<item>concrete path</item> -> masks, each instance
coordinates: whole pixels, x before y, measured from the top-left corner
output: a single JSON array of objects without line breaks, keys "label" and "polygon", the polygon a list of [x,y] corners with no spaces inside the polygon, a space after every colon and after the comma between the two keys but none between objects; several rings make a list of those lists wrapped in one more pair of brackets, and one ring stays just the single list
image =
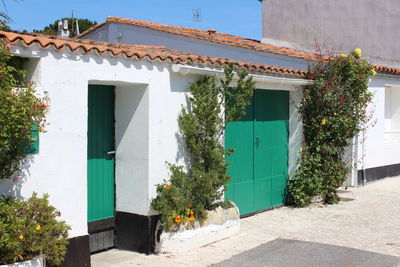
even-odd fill
[{"label": "concrete path", "polygon": [[283,239],[277,239],[275,240],[233,257],[227,260],[212,266],[215,267],[252,267],[256,266],[271,267],[286,267],[290,266],[303,267],[312,267],[316,266],[331,267],[343,266],[352,267],[396,267],[400,266],[400,257],[391,256],[377,253],[364,251],[356,249],[311,242]]},{"label": "concrete path", "polygon": [[188,265],[193,266],[205,266],[221,262],[243,252],[250,250],[270,241],[280,238],[291,239],[314,242],[346,247],[395,256],[400,256],[400,176],[372,183],[360,188],[354,188],[342,191],[341,196],[345,200],[337,205],[325,206],[316,206],[308,208],[296,209],[286,207],[266,212],[241,220],[241,232],[235,236],[195,250],[189,253],[175,254],[152,255],[148,256],[132,252],[113,250],[92,256],[92,266],[180,266]]}]

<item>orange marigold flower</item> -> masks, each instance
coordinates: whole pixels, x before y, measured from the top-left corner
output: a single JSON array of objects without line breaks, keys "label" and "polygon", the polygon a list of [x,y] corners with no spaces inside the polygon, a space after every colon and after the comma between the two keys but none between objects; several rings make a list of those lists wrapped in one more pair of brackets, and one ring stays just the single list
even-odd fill
[{"label": "orange marigold flower", "polygon": [[165,187],[166,189],[170,189],[171,185],[170,184],[166,184]]},{"label": "orange marigold flower", "polygon": [[189,217],[189,221],[191,221],[191,222],[195,220],[195,219],[194,215],[190,215]]},{"label": "orange marigold flower", "polygon": [[192,210],[190,210],[190,214],[193,215],[194,213],[194,211]]},{"label": "orange marigold flower", "polygon": [[181,215],[177,215],[175,218],[175,222],[178,223],[180,223],[182,220],[180,216]]}]

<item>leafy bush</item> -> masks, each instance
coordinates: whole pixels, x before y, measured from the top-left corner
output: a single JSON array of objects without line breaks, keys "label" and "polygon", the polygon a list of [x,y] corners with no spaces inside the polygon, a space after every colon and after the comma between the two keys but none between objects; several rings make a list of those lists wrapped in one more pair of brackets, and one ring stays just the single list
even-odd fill
[{"label": "leafy bush", "polygon": [[66,251],[68,232],[70,228],[64,221],[58,221],[57,218],[61,214],[53,206],[49,205],[48,194],[41,198],[37,197],[37,194],[33,194],[33,196],[25,201],[12,198],[0,198],[0,264],[7,264],[31,259],[40,256],[44,256],[49,263],[55,265],[59,265],[63,260]]},{"label": "leafy bush", "polygon": [[20,62],[9,54],[10,46],[0,42],[0,135],[0,180],[8,178],[15,172],[20,170],[20,162],[27,157],[25,152],[31,144],[32,135],[31,131],[32,127],[36,127],[39,131],[43,131],[45,113],[47,109],[47,105],[42,100],[35,96],[35,91],[29,83],[23,80],[25,73],[21,70],[17,68],[15,62]]},{"label": "leafy bush", "polygon": [[225,160],[225,156],[231,154],[233,150],[226,152],[222,142],[226,123],[230,121],[237,120],[245,113],[245,107],[249,104],[255,85],[251,78],[247,78],[247,71],[238,72],[239,79],[236,87],[230,87],[234,77],[234,69],[232,65],[225,69],[225,79],[218,82],[215,77],[204,77],[191,84],[189,88],[190,94],[188,98],[189,104],[188,108],[183,107],[178,119],[179,127],[189,155],[187,173],[182,166],[169,165],[171,175],[169,180],[157,186],[157,197],[152,200],[152,208],[161,213],[161,220],[164,224],[164,229],[168,232],[173,224],[205,218],[205,210],[211,210],[222,205],[227,206],[221,200],[230,178],[227,173],[228,164]]},{"label": "leafy bush", "polygon": [[303,98],[299,110],[303,121],[305,145],[302,150],[299,166],[293,179],[289,181],[288,190],[288,200],[297,206],[305,206],[309,204],[314,195],[324,195],[326,203],[334,203],[338,201],[336,190],[345,180],[350,169],[344,160],[345,149],[352,145],[353,138],[364,129],[370,117],[367,113],[367,108],[372,99],[372,94],[368,89],[369,78],[376,73],[371,64],[361,57],[361,49],[356,49],[348,55],[342,54],[326,62],[318,63],[310,68],[311,78],[315,79],[313,85],[306,87],[303,92]]}]

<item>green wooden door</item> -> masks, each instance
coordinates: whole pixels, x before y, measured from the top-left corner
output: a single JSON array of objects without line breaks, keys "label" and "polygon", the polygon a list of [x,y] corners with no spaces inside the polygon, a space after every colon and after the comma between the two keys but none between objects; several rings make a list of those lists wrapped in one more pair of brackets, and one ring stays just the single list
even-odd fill
[{"label": "green wooden door", "polygon": [[115,160],[114,124],[114,86],[109,86],[89,85],[88,96],[88,157],[87,162],[88,192],[88,222],[114,217],[114,164]]},{"label": "green wooden door", "polygon": [[247,107],[245,116],[239,121],[226,124],[225,145],[226,148],[234,148],[235,152],[229,157],[230,166],[228,171],[231,176],[234,175],[226,193],[226,198],[232,200],[240,207],[240,211],[244,214],[252,212],[254,209],[254,164],[253,160],[254,154],[254,134],[253,111],[253,105]]},{"label": "green wooden door", "polygon": [[[235,148],[235,153],[229,158],[230,164],[228,171],[232,179],[229,185],[226,194],[226,198],[234,201],[238,206],[242,215],[280,205],[284,203],[285,192],[287,183],[288,173],[288,134],[289,100],[288,91],[256,90],[254,94],[252,104],[247,109],[247,113],[240,121],[232,122],[227,125],[225,136],[225,144],[226,148]],[[244,169],[246,174],[245,184],[243,178]]]}]

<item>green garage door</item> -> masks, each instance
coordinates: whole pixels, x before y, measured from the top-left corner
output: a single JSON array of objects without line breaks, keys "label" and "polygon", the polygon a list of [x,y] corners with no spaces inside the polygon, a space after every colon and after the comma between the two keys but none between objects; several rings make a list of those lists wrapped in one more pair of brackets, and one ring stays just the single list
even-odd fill
[{"label": "green garage door", "polygon": [[238,206],[242,215],[280,205],[284,203],[285,193],[288,176],[288,130],[289,108],[289,96],[288,91],[256,90],[253,97],[252,105],[247,107],[246,115],[239,121],[229,123],[226,128],[225,139],[225,148],[235,148],[235,153],[228,158],[230,165],[228,171],[231,177],[231,181],[225,194],[226,198],[235,202]]}]

